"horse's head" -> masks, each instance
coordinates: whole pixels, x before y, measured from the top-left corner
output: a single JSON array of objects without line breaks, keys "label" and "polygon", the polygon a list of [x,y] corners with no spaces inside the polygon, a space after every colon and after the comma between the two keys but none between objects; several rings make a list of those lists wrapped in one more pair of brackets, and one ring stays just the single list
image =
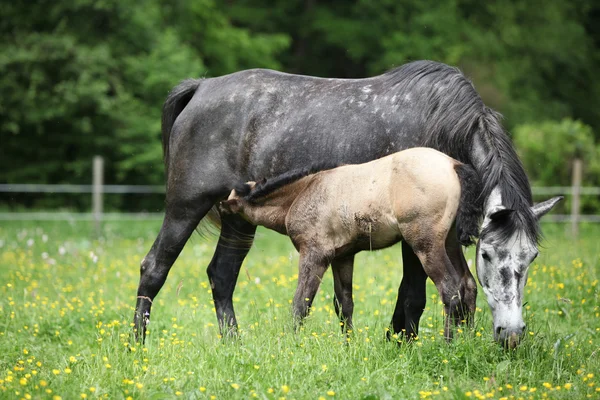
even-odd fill
[{"label": "horse's head", "polygon": [[507,209],[501,205],[491,207],[486,211],[480,239],[477,245],[476,257],[477,275],[491,309],[493,318],[495,340],[510,348],[516,347],[525,329],[525,325],[522,315],[523,292],[528,276],[528,267],[538,255],[537,237],[531,232],[537,232],[537,226],[533,227],[526,225],[538,223],[540,218],[552,209],[563,197],[556,197],[530,207],[531,214],[528,219],[517,211]]}]

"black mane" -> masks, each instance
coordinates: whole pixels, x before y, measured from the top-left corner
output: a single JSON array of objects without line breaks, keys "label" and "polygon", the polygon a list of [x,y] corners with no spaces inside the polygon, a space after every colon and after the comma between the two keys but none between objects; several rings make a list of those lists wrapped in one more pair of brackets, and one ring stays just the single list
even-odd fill
[{"label": "black mane", "polygon": [[[420,94],[414,100],[422,111],[424,119],[423,123],[427,138],[424,145],[441,151],[467,164],[472,164],[481,177],[484,186],[481,195],[485,201],[496,186],[500,187],[503,205],[507,208],[515,211],[505,219],[497,221],[481,232],[481,237],[492,234],[494,240],[507,240],[516,230],[523,230],[530,240],[538,242],[540,237],[539,225],[531,209],[533,204],[530,183],[508,135],[500,123],[501,115],[485,106],[482,100],[472,84],[459,69],[443,64],[430,61],[416,61],[389,71],[383,75],[394,92],[398,94],[416,92]],[[482,138],[485,143],[480,143],[486,153],[482,159],[475,159],[473,147],[476,138]]]},{"label": "black mane", "polygon": [[321,171],[332,169],[341,165],[339,163],[326,162],[315,164],[307,168],[292,170],[277,176],[259,181],[252,190],[248,184],[243,184],[235,188],[236,192],[244,198],[247,202],[253,203],[282,187],[297,181],[305,177]]},{"label": "black mane", "polygon": [[486,199],[495,187],[499,185],[502,197],[502,203],[508,210],[515,210],[504,218],[491,222],[481,233],[481,237],[487,237],[497,241],[504,241],[511,237],[514,232],[523,231],[530,241],[538,243],[541,237],[538,221],[531,208],[533,204],[531,189],[527,176],[511,142],[509,137],[500,124],[501,115],[486,107],[485,112],[480,119],[480,130],[486,133],[490,141],[488,152],[482,163],[483,180],[484,184],[483,192]]}]

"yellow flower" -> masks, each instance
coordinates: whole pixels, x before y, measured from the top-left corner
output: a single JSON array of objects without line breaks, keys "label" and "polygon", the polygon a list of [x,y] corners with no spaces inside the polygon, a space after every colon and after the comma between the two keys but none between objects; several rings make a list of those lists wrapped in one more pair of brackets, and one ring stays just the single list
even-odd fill
[{"label": "yellow flower", "polygon": [[290,389],[287,385],[283,385],[281,388],[282,392],[285,394],[287,394],[290,390]]},{"label": "yellow flower", "polygon": [[25,378],[21,378],[19,381],[20,384],[24,386],[27,384],[27,379]]},{"label": "yellow flower", "polygon": [[327,390],[327,395],[332,397],[335,396],[335,391],[331,390],[329,390],[328,392]]},{"label": "yellow flower", "polygon": [[544,381],[543,386],[548,389],[552,387],[552,385],[550,383],[546,382],[545,383]]},{"label": "yellow flower", "polygon": [[525,385],[523,385],[519,387],[520,391],[525,391],[527,390],[527,386]]},{"label": "yellow flower", "polygon": [[136,382],[136,386],[138,389],[142,389],[143,388],[143,384],[139,382],[137,384]]},{"label": "yellow flower", "polygon": [[86,399],[87,398],[87,394],[85,393],[81,393],[80,396],[82,399]]},{"label": "yellow flower", "polygon": [[206,390],[206,388],[202,386],[199,388],[200,392],[205,392]]},{"label": "yellow flower", "polygon": [[566,383],[564,386],[564,388],[568,390],[571,389],[572,385],[571,383]]},{"label": "yellow flower", "polygon": [[232,383],[231,386],[233,389],[238,390],[240,386],[238,386],[240,385],[236,383]]},{"label": "yellow flower", "polygon": [[52,372],[54,375],[58,375],[60,374],[60,370],[56,369],[53,369]]},{"label": "yellow flower", "polygon": [[65,368],[64,372],[67,374],[69,374],[73,371],[69,368]]}]

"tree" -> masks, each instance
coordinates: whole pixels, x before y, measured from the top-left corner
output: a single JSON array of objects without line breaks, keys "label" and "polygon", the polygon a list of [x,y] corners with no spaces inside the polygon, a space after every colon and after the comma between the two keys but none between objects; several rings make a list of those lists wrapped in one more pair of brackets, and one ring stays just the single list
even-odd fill
[{"label": "tree", "polygon": [[[103,154],[107,160],[106,181],[110,183],[163,183],[163,173],[160,139],[160,120],[161,106],[169,90],[183,78],[205,76],[208,70],[217,75],[256,63],[277,68],[276,52],[288,45],[284,35],[254,35],[242,28],[232,26],[211,0],[173,2],[187,15],[194,15],[185,26],[159,0],[145,0],[141,2],[109,0],[64,0],[57,2],[7,2],[3,4],[5,13],[0,24],[0,90],[3,94],[0,110],[1,169],[4,182],[73,183],[89,183],[92,155]],[[225,60],[220,56],[233,49],[234,55]]]}]

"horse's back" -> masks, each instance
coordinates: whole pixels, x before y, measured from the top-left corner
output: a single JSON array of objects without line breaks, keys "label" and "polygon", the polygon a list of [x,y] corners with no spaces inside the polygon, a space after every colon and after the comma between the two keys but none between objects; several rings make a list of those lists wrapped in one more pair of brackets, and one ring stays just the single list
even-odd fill
[{"label": "horse's back", "polygon": [[406,148],[425,144],[428,134],[419,115],[425,113],[433,92],[446,93],[451,82],[457,76],[464,78],[456,69],[442,64],[422,61],[408,64],[382,75],[361,79],[332,79],[290,74],[261,69],[242,71],[224,76],[202,80],[190,102],[175,122],[172,141],[177,147],[173,152],[182,151],[204,167],[198,170],[212,170],[211,165],[218,165],[221,173],[239,180],[253,180],[277,175],[287,171],[327,160],[343,163],[363,163]]}]

